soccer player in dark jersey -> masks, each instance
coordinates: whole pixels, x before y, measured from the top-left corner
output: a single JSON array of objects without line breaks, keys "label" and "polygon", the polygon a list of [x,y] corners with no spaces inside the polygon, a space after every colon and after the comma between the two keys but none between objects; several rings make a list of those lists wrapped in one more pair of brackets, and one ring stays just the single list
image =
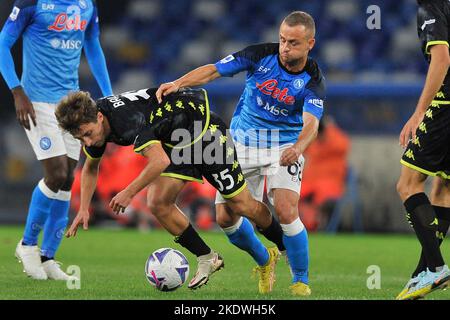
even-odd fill
[{"label": "soccer player in dark jersey", "polygon": [[265,230],[277,222],[272,217],[268,208],[262,203],[253,199],[249,191],[240,167],[232,139],[227,133],[227,127],[219,117],[211,112],[206,90],[185,90],[169,95],[160,104],[155,97],[156,88],[127,92],[117,96],[109,96],[94,102],[88,92],[79,92],[70,94],[57,105],[56,117],[61,128],[83,142],[87,158],[82,170],[81,183],[81,202],[79,211],[67,233],[68,237],[75,235],[79,223],[87,229],[89,217],[88,207],[95,189],[100,160],[108,142],[124,145],[134,145],[134,151],[148,158],[149,163],[140,175],[122,191],[111,200],[110,205],[114,212],[118,213],[124,210],[139,191],[148,186],[148,203],[151,210],[164,228],[176,237],[175,241],[197,256],[198,270],[189,284],[189,288],[194,289],[200,287],[208,281],[210,275],[224,266],[223,258],[207,246],[175,203],[177,196],[187,181],[203,182],[202,175],[222,194],[234,214],[245,215],[259,227]]},{"label": "soccer player in dark jersey", "polygon": [[[238,152],[238,157],[251,192],[256,199],[262,200],[265,178],[267,178],[268,198],[273,204],[282,228],[283,240],[281,245],[277,244],[278,250],[286,252],[293,276],[290,288],[293,295],[306,296],[311,294],[309,283],[309,253],[307,232],[299,217],[298,206],[304,160],[302,154],[317,135],[318,125],[323,112],[323,104],[325,96],[325,81],[317,62],[307,56],[315,43],[315,24],[313,18],[305,12],[295,11],[288,15],[280,25],[279,43],[269,43],[250,46],[238,52],[231,54],[215,64],[209,64],[198,68],[172,82],[161,85],[157,93],[158,98],[175,91],[181,87],[201,85],[223,76],[230,76],[247,70],[246,84],[245,89],[238,103],[230,125]],[[258,264],[256,270],[260,273],[259,292],[264,293],[272,290],[274,269],[278,252],[277,248],[270,248],[265,255],[246,249],[257,245],[258,240],[248,220],[231,214],[223,198],[219,193],[216,199],[217,221],[227,235],[231,243],[248,252]]]},{"label": "soccer player in dark jersey", "polygon": [[[425,85],[416,107],[415,111],[402,130],[399,139],[400,145],[406,148],[401,160],[403,166],[397,186],[398,193],[403,202],[407,212],[407,218],[414,229],[422,247],[422,254],[418,265],[411,278],[397,297],[398,300],[416,299],[421,298],[435,289],[447,287],[450,277],[450,271],[443,258],[440,249],[440,245],[448,231],[450,215],[450,78],[448,71],[450,64],[449,46],[450,4],[448,0],[419,0],[418,4],[417,25],[422,51],[429,64]],[[431,203],[424,191],[425,181],[429,175],[437,178],[433,185]]]}]

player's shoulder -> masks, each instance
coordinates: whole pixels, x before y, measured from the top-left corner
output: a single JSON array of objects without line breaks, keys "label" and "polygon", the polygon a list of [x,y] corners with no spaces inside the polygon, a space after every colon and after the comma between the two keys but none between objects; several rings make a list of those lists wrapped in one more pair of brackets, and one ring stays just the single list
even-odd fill
[{"label": "player's shoulder", "polygon": [[447,0],[418,0],[418,18],[421,19],[426,19],[434,17],[434,16],[444,14],[444,16],[448,16],[450,13],[450,2]]},{"label": "player's shoulder", "polygon": [[321,82],[325,81],[323,74],[316,60],[310,57],[308,57],[306,64],[304,68],[304,71],[308,73],[313,81],[316,82]]},{"label": "player's shoulder", "polygon": [[321,94],[325,94],[326,88],[325,78],[316,60],[310,57],[308,57],[304,70],[311,78],[307,86],[307,88],[312,89],[321,93]]},{"label": "player's shoulder", "polygon": [[261,44],[257,44],[251,45],[240,51],[235,54],[235,57],[244,57],[253,61],[256,62],[268,56],[273,55],[277,55],[278,53],[279,44],[277,43],[259,43]]},{"label": "player's shoulder", "polygon": [[20,9],[23,9],[29,7],[36,6],[38,4],[39,0],[16,0],[14,3],[14,7],[16,7]]}]

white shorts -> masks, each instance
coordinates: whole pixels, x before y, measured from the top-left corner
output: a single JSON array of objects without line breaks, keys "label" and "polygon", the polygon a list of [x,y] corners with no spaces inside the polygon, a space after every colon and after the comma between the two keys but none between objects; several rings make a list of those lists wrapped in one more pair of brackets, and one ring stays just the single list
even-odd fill
[{"label": "white shorts", "polygon": [[[288,189],[300,194],[302,175],[305,161],[302,154],[296,163],[290,166],[280,166],[279,163],[282,152],[293,144],[286,144],[275,148],[265,149],[261,149],[253,147],[248,147],[235,141],[235,145],[238,159],[250,192],[256,200],[262,201],[264,193],[264,181],[267,177],[267,195],[269,200],[273,205],[273,189]],[[216,196],[216,203],[225,203],[226,201],[217,191]]]},{"label": "white shorts", "polygon": [[32,102],[36,116],[36,126],[30,121],[31,130],[24,129],[38,160],[42,160],[58,156],[65,155],[75,160],[79,161],[81,146],[81,142],[73,137],[68,133],[61,130],[58,125],[55,114],[56,105],[52,104],[37,102]]}]

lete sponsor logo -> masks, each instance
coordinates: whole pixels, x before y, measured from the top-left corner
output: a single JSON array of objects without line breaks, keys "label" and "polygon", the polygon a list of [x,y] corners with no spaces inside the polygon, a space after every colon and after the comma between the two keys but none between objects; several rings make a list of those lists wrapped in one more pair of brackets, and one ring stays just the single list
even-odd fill
[{"label": "lete sponsor logo", "polygon": [[56,16],[56,17],[52,25],[50,25],[47,29],[59,32],[64,31],[85,31],[87,26],[88,22],[87,20],[82,20],[80,15],[78,14],[74,15],[74,18],[69,18],[68,14],[66,13],[61,13]]},{"label": "lete sponsor logo", "polygon": [[283,102],[288,105],[293,105],[295,102],[295,97],[288,94],[288,88],[286,88],[282,89],[278,88],[278,81],[274,79],[264,81],[262,84],[257,83],[256,86],[263,94],[271,96],[271,97],[276,99],[280,102]]}]

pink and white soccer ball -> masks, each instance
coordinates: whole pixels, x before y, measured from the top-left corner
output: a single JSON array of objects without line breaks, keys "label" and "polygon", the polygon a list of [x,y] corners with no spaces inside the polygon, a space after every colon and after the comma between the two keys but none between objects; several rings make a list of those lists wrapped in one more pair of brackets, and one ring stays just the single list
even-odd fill
[{"label": "pink and white soccer ball", "polygon": [[160,248],[152,253],[147,260],[145,267],[145,275],[150,284],[160,291],[172,291],[182,286],[186,281],[189,275],[189,264],[187,259],[180,251],[170,248]]}]

